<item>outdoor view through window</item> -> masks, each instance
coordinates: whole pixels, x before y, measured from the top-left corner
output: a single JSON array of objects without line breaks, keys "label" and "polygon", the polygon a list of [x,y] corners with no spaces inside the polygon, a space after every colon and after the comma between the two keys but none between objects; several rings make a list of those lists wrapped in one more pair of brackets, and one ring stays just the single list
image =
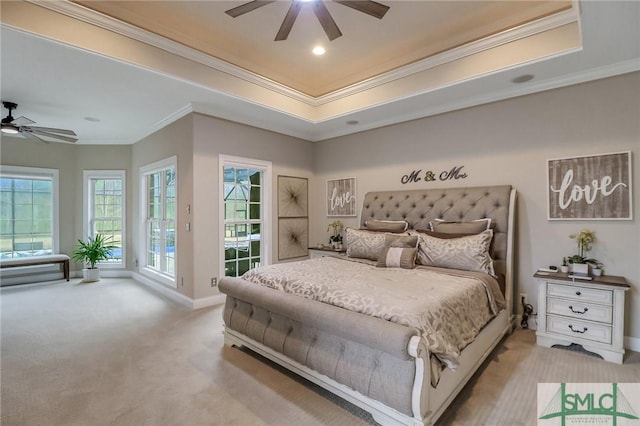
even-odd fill
[{"label": "outdoor view through window", "polygon": [[240,276],[250,269],[260,265],[261,257],[261,238],[262,216],[261,200],[262,194],[262,171],[257,169],[224,165],[224,190],[225,250],[225,276]]}]

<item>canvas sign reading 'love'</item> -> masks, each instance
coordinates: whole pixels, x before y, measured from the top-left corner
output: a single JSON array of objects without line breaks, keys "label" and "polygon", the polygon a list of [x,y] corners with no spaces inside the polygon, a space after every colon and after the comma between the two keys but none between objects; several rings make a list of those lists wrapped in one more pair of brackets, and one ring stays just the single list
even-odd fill
[{"label": "canvas sign reading 'love'", "polygon": [[610,219],[632,220],[632,207],[631,152],[615,153],[548,160],[548,220],[603,219]]}]

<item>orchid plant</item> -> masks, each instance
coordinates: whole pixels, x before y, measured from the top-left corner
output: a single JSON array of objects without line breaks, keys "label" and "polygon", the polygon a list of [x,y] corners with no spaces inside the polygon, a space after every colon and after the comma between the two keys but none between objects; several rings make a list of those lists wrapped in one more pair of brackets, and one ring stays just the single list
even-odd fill
[{"label": "orchid plant", "polygon": [[334,222],[330,223],[327,229],[327,231],[332,231],[333,235],[330,236],[329,241],[331,243],[338,243],[342,242],[342,236],[341,231],[342,233],[343,226],[342,222],[339,220],[335,220]]},{"label": "orchid plant", "polygon": [[578,249],[578,254],[569,257],[569,262],[572,263],[584,264],[585,263],[597,263],[596,259],[586,258],[586,254],[592,249],[592,245],[595,240],[594,232],[588,229],[583,229],[578,233],[570,234],[569,238],[576,240],[577,245]]}]

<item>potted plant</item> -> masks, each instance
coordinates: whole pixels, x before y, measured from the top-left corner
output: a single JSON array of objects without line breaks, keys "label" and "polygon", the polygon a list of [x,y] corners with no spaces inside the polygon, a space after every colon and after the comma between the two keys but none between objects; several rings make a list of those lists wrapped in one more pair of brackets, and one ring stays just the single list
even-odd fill
[{"label": "potted plant", "polygon": [[340,220],[336,220],[329,224],[327,231],[332,231],[332,235],[329,238],[329,243],[333,249],[337,250],[341,250],[342,246],[343,238],[341,233],[343,228],[343,224]]},{"label": "potted plant", "polygon": [[578,247],[578,253],[569,257],[569,261],[573,273],[588,274],[589,263],[597,262],[597,260],[586,257],[587,252],[591,250],[595,238],[593,230],[583,229],[579,233],[570,235],[570,239],[575,239]]},{"label": "potted plant", "polygon": [[109,244],[110,237],[105,237],[101,234],[97,234],[93,237],[89,237],[86,241],[78,240],[78,244],[72,253],[72,260],[82,263],[87,267],[83,269],[83,282],[90,282],[99,281],[100,278],[99,269],[96,265],[99,261],[108,260],[116,246]]},{"label": "potted plant", "polygon": [[602,275],[602,272],[603,264],[599,262],[595,261],[596,262],[589,262],[591,265],[591,269],[592,275],[597,277]]},{"label": "potted plant", "polygon": [[569,270],[568,259],[567,257],[563,257],[562,264],[560,268],[560,271],[563,273],[568,273]]}]

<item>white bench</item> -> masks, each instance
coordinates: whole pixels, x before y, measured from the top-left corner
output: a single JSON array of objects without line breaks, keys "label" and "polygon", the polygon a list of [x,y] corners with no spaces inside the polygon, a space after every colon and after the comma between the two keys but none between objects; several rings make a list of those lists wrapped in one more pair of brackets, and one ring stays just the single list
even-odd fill
[{"label": "white bench", "polygon": [[56,254],[52,255],[34,256],[4,259],[0,260],[0,269],[30,266],[52,264],[61,264],[64,276],[64,278],[69,282],[70,272],[70,260],[69,256],[62,254]]}]

